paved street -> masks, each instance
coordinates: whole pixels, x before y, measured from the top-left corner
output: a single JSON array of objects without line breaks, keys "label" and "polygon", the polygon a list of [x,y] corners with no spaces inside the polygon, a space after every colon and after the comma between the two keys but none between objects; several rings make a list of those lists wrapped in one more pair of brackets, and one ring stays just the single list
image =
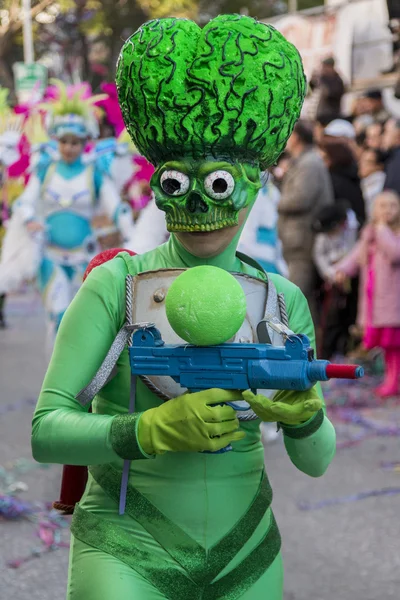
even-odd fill
[{"label": "paved street", "polygon": [[[266,466],[274,491],[273,507],[282,533],[286,573],[285,600],[388,600],[400,597],[400,494],[394,493],[400,486],[400,470],[384,470],[381,463],[400,462],[400,436],[371,435],[368,439],[340,450],[326,475],[321,479],[314,480],[297,471],[287,457],[281,440],[266,447]],[[23,459],[30,460],[30,423],[33,407],[30,401],[37,397],[46,365],[43,317],[38,299],[29,294],[11,300],[8,305],[9,329],[0,332],[0,466],[12,473]],[[68,550],[61,548],[24,562],[16,570],[6,566],[7,561],[28,558],[34,549],[41,546],[37,535],[38,523],[26,520],[0,521],[0,600],[62,600],[65,596]],[[58,498],[60,467],[39,468],[26,461],[26,469],[19,472],[17,479],[27,485],[28,489],[19,493],[19,499],[31,502],[48,502]],[[303,501],[311,503],[341,498],[369,491],[379,491],[385,488],[393,488],[393,495],[378,495],[360,500],[356,498],[347,502],[309,510],[300,510],[297,503]],[[383,410],[363,412],[374,424],[400,425],[400,409],[390,405]],[[367,431],[357,426],[339,425],[339,442]],[[0,483],[0,493],[4,493],[4,471]],[[67,529],[61,531],[61,540],[66,539]]]}]

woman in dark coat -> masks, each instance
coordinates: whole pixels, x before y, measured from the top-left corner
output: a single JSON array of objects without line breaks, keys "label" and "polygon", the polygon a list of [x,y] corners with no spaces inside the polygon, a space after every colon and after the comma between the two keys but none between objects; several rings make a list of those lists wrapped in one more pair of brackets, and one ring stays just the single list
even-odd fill
[{"label": "woman in dark coat", "polygon": [[335,200],[346,200],[349,206],[354,212],[361,228],[365,221],[365,208],[356,161],[351,150],[347,144],[338,140],[324,139],[320,144],[322,155],[331,177]]}]

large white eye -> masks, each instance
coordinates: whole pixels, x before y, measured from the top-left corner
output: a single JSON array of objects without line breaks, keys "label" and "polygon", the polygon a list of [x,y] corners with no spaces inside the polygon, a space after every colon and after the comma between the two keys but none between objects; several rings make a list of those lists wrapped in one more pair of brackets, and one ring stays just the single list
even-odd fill
[{"label": "large white eye", "polygon": [[165,192],[169,195],[178,196],[185,194],[188,191],[190,182],[189,177],[185,174],[181,172],[174,170],[167,170],[162,173],[160,180],[160,183],[163,190]]},{"label": "large white eye", "polygon": [[204,185],[206,192],[211,198],[218,199],[224,199],[230,196],[233,191],[235,186],[235,182],[232,176],[229,172],[223,170],[219,170],[209,174],[204,181]]}]

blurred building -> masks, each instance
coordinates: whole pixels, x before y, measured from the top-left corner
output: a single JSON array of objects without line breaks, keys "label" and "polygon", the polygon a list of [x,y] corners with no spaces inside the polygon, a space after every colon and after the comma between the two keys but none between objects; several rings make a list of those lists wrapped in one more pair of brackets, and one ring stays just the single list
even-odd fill
[{"label": "blurred building", "polygon": [[383,89],[385,102],[392,112],[400,116],[400,105],[393,95],[393,88],[397,80],[398,74],[393,68],[394,60],[393,33],[389,27],[388,0],[326,0],[325,6],[284,15],[270,20],[278,30],[297,46],[302,56],[305,70],[308,79],[318,67],[321,61],[329,56],[333,56],[338,70],[347,84],[349,92],[348,100],[350,104],[352,94],[371,88]]}]

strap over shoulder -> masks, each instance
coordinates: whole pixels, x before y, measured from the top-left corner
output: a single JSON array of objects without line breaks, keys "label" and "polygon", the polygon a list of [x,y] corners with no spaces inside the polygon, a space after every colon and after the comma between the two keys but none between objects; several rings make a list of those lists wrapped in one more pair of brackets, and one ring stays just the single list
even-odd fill
[{"label": "strap over shoulder", "polygon": [[[79,402],[83,405],[89,404],[95,396],[112,378],[116,373],[116,364],[122,352],[128,343],[132,334],[134,327],[132,321],[133,309],[132,302],[134,287],[134,279],[132,275],[127,275],[126,280],[126,320],[125,324],[118,333],[100,368],[92,380],[76,397]],[[274,345],[282,345],[281,333],[274,324],[287,325],[287,316],[283,294],[278,294],[275,286],[267,274],[257,262],[243,254],[239,253],[236,255],[242,260],[265,274],[267,281],[267,290],[264,313],[264,317],[262,322],[266,324],[264,328],[268,335],[261,342],[271,343]]]}]

